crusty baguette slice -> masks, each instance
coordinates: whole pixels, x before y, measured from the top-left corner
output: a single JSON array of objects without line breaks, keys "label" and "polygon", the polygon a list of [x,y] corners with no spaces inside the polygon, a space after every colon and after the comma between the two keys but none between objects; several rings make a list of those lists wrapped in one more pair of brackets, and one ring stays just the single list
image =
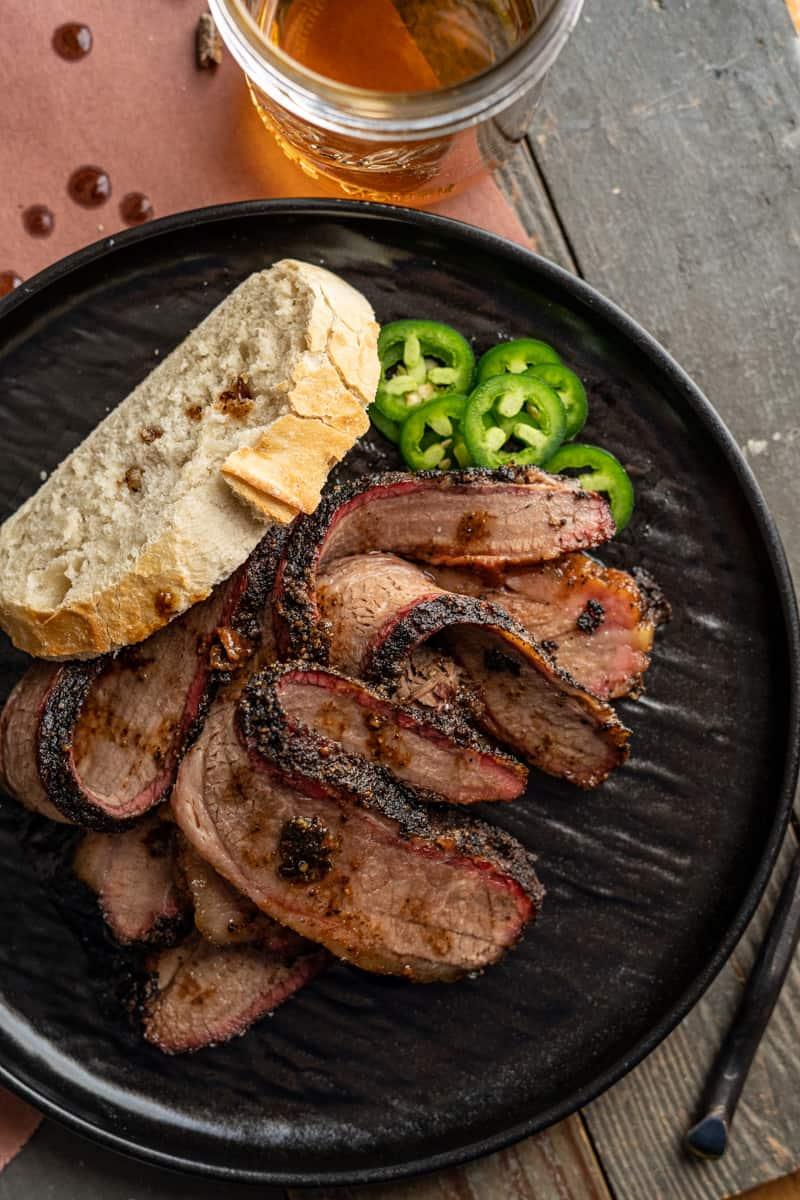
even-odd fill
[{"label": "crusty baguette slice", "polygon": [[[278,418],[253,447],[244,447],[237,450],[223,463],[222,472],[235,489],[243,483],[258,493],[265,493],[269,501],[276,499],[297,511],[312,513],[319,502],[322,490],[331,469],[351,447],[355,439],[352,432],[345,433],[326,424],[318,419],[287,414]],[[364,423],[358,427],[361,434],[370,426],[365,411],[359,410]]]},{"label": "crusty baguette slice", "polygon": [[[341,279],[318,267],[287,259],[246,279],[104,420],[0,530],[0,623],[18,647],[45,658],[91,657],[143,639],[207,594],[245,559],[273,520],[287,521],[317,493],[331,464],[343,455],[369,423],[364,411],[374,395],[378,380],[377,329],[369,302]],[[288,420],[299,444],[306,424],[314,479],[299,490],[282,481],[286,446],[279,432]],[[260,469],[237,479],[237,453],[254,446]],[[226,462],[230,485],[220,472]]]}]

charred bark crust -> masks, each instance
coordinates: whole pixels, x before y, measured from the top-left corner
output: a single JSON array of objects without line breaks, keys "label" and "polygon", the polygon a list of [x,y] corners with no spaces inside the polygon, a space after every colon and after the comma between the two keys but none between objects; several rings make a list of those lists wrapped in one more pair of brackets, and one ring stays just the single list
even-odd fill
[{"label": "charred bark crust", "polygon": [[[103,656],[94,660],[67,663],[60,668],[43,705],[36,750],[39,775],[48,798],[68,819],[85,828],[100,832],[115,832],[129,827],[146,814],[118,819],[106,813],[89,799],[76,774],[72,757],[74,731],[93,682],[110,664],[116,656]],[[285,534],[284,530],[270,530],[231,583],[220,625],[230,627],[255,650],[261,641],[265,612],[274,586],[275,574]],[[207,678],[195,712],[176,748],[173,777],[152,804],[151,809],[168,798],[181,759],[201,731],[211,703],[220,687],[231,680],[242,664],[232,664],[226,669],[212,669],[209,661]],[[215,633],[211,631],[208,648],[210,654]]]},{"label": "charred bark crust", "polygon": [[251,703],[246,694],[252,689],[257,692],[264,716],[265,735],[271,746],[270,753],[279,754],[282,744],[293,727],[284,710],[280,694],[282,684],[303,676],[323,676],[345,683],[352,692],[359,692],[389,711],[389,720],[393,716],[424,735],[442,736],[459,748],[471,750],[503,764],[513,771],[525,774],[525,768],[515,757],[492,742],[462,718],[458,712],[448,712],[410,703],[403,704],[396,701],[384,687],[370,687],[360,679],[354,679],[335,669],[303,661],[292,663],[281,663],[260,672],[249,680],[240,704],[243,711]]},{"label": "charred bark crust", "polygon": [[423,471],[415,473],[391,472],[365,476],[351,482],[340,484],[325,495],[313,514],[298,516],[292,525],[279,570],[273,608],[279,652],[284,659],[308,659],[324,664],[329,661],[329,639],[326,625],[320,620],[315,598],[317,566],[323,554],[326,540],[343,510],[370,492],[406,487],[410,490],[424,488],[435,483],[437,490],[476,491],[498,483],[522,484],[538,482],[547,477],[536,468],[504,467],[494,471],[481,468],[447,472]]},{"label": "charred bark crust", "polygon": [[422,806],[414,789],[397,781],[386,768],[347,753],[334,742],[302,727],[292,727],[283,713],[273,671],[266,670],[253,675],[242,693],[237,710],[238,731],[257,766],[262,766],[308,796],[326,794],[343,803],[373,811],[396,824],[401,837],[421,842],[437,854],[456,853],[466,858],[477,859],[519,884],[538,913],[544,893],[534,869],[535,856],[505,831],[441,802]]}]

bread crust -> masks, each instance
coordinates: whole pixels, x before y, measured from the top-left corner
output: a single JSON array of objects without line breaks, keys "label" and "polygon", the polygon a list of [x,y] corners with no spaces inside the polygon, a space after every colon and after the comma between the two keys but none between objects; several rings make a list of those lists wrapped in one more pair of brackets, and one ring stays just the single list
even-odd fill
[{"label": "bread crust", "polygon": [[[51,659],[90,658],[142,640],[203,598],[246,559],[271,522],[288,520],[300,506],[291,488],[281,487],[280,455],[285,455],[285,438],[268,439],[263,471],[238,479],[235,464],[238,453],[258,457],[258,438],[244,428],[240,445],[228,455],[235,463],[227,482],[217,473],[216,486],[194,495],[190,489],[179,501],[124,571],[86,598],[66,596],[57,606],[37,605],[8,586],[0,587],[0,624],[17,647],[37,657]],[[311,456],[316,474],[313,486],[302,493],[306,505],[312,502],[333,463],[342,457],[369,424],[364,409],[373,397],[378,380],[377,327],[369,302],[341,279],[320,268],[293,259],[276,265],[300,289],[307,290],[308,308],[302,351],[293,365],[281,405],[283,412],[272,424],[280,431],[290,419],[297,445],[307,423],[309,447],[323,434],[325,471],[321,473],[319,452]],[[6,578],[12,577],[4,529],[0,530],[0,559],[7,559]],[[34,513],[47,484],[26,504],[22,522]],[[182,353],[185,342],[172,353]]]}]

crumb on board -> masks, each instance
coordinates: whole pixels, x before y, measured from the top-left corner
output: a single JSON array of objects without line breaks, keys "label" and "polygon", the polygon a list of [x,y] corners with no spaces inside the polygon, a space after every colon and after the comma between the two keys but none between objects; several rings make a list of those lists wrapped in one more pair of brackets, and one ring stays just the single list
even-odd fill
[{"label": "crumb on board", "polygon": [[197,68],[201,70],[213,70],[222,62],[222,41],[210,12],[204,12],[198,19],[195,35],[195,55]]}]

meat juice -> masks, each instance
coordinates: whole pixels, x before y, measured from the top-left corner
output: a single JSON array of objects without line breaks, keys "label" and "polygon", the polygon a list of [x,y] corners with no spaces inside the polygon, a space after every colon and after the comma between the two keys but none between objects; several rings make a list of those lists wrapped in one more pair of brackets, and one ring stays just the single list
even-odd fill
[{"label": "meat juice", "polygon": [[[250,0],[249,8],[267,39],[303,66],[335,82],[390,94],[438,92],[468,80],[503,60],[536,27],[538,0]],[[425,139],[370,142],[317,126],[283,110],[251,82],[251,92],[260,116],[287,155],[313,178],[328,179],[347,195],[417,204],[432,203],[459,189],[496,161],[493,149],[478,143],[474,129]]]}]

